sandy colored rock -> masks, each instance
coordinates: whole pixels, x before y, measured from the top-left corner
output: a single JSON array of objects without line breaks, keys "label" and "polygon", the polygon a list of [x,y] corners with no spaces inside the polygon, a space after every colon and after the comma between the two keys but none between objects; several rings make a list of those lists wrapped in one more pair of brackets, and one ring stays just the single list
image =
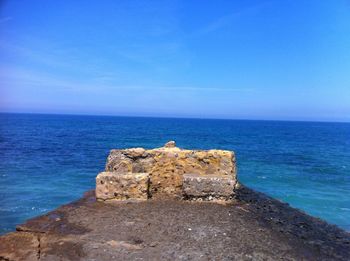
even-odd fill
[{"label": "sandy colored rock", "polygon": [[144,172],[150,174],[150,186],[149,190],[152,198],[162,198],[163,196],[182,197],[182,187],[183,175],[190,173],[201,175],[206,175],[229,176],[236,184],[236,162],[234,152],[223,150],[184,150],[167,145],[167,147],[158,148],[149,150],[139,148],[119,150],[112,150],[107,158],[106,171],[112,172],[125,173],[129,172],[134,173]]},{"label": "sandy colored rock", "polygon": [[232,178],[228,176],[206,175],[188,174],[183,175],[183,191],[185,198],[201,197],[206,199],[217,198],[230,199],[233,195],[234,188],[235,182]]},{"label": "sandy colored rock", "polygon": [[96,178],[96,197],[101,200],[108,200],[112,199],[121,200],[132,199],[145,200],[148,198],[149,178],[149,173],[132,173],[122,174],[114,172],[101,172]]},{"label": "sandy colored rock", "polygon": [[39,245],[40,247],[40,235],[33,233],[17,233],[13,232],[15,233],[10,233],[2,237],[0,241],[0,260],[9,260],[24,261],[28,261],[39,260],[40,256]]}]

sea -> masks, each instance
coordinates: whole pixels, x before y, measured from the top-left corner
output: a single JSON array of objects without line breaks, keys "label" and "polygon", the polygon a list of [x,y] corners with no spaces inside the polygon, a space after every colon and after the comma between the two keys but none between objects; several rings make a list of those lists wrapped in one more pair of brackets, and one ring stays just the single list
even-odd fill
[{"label": "sea", "polygon": [[0,234],[15,231],[15,226],[30,218],[40,215],[81,197],[85,191],[94,189],[96,175],[104,169],[107,155],[111,149],[137,147],[151,148],[163,146],[168,140],[175,140],[179,148],[198,149],[220,149],[233,150],[236,155],[238,167],[238,178],[244,185],[267,194],[305,212],[350,231],[350,123],[233,120],[125,117],[104,116],[51,115],[29,114],[15,114],[1,113],[0,118]]}]

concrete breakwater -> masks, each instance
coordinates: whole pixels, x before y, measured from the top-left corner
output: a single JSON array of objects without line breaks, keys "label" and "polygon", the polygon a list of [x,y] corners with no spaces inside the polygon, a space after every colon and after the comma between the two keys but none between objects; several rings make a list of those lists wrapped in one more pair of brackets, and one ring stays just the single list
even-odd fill
[{"label": "concrete breakwater", "polygon": [[348,260],[350,252],[350,234],[319,219],[310,216],[279,201],[240,185],[237,179],[235,153],[228,151],[212,150],[206,151],[182,150],[176,147],[174,142],[169,142],[164,147],[151,150],[140,149],[112,150],[107,160],[105,171],[96,176],[96,190],[86,193],[82,199],[61,207],[42,216],[37,217],[17,226],[17,231],[0,237],[0,260],[199,260]]}]

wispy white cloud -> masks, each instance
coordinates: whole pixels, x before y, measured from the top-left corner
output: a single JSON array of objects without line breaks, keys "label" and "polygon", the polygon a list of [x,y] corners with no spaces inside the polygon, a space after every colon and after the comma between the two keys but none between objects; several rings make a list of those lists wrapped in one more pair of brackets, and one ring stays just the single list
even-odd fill
[{"label": "wispy white cloud", "polygon": [[0,24],[2,24],[8,22],[13,19],[11,16],[6,16],[8,17],[1,17],[0,20]]},{"label": "wispy white cloud", "polygon": [[[98,61],[99,57],[93,57],[87,62],[81,57],[79,51],[72,47],[67,47],[59,43],[53,43],[47,40],[42,40],[31,37],[25,38],[21,41],[14,41],[10,39],[0,39],[0,55],[5,55],[10,58],[0,64],[0,75],[2,75],[2,81],[6,78],[12,77],[12,82],[15,80],[33,84],[39,81],[42,83],[46,80],[50,83],[53,78],[60,79],[70,77],[76,77],[75,81],[79,81],[79,79],[84,79],[87,81],[92,81],[98,83],[110,82],[120,75],[114,67],[111,72],[108,68],[104,68],[103,62]],[[2,73],[6,70],[6,74]],[[61,85],[66,86],[66,84]]]},{"label": "wispy white cloud", "polygon": [[56,75],[36,71],[24,68],[4,68],[0,65],[0,98],[2,102],[0,106],[0,110],[5,111],[17,110],[22,111],[28,111],[64,113],[70,112],[81,113],[92,113],[129,115],[181,115],[181,113],[188,116],[188,113],[199,114],[201,110],[205,111],[208,105],[217,108],[223,108],[222,111],[227,111],[232,105],[233,97],[245,97],[256,90],[253,88],[226,88],[219,86],[205,87],[186,85],[177,86],[164,84],[150,85],[146,85],[118,84],[106,75],[107,78],[102,77],[83,81],[73,78],[62,78]]},{"label": "wispy white cloud", "polygon": [[254,14],[261,11],[265,7],[272,2],[270,1],[266,1],[240,10],[234,11],[232,12],[217,18],[217,19],[208,24],[204,26],[194,33],[194,36],[197,36],[207,34],[216,31],[232,24],[236,18],[237,18]]},{"label": "wispy white cloud", "polygon": [[[47,39],[38,39],[32,36],[21,36],[21,40],[7,39],[0,39],[0,56],[2,52],[11,58],[12,61],[18,64],[23,63],[30,64],[33,66],[40,66],[45,69],[52,70],[56,70],[57,74],[61,69],[71,74],[75,73],[89,77],[99,77],[101,81],[109,81],[122,74],[131,74],[127,70],[118,64],[124,65],[126,60],[130,63],[134,63],[138,66],[142,65],[146,69],[160,72],[171,71],[175,67],[185,68],[190,62],[190,55],[186,47],[176,40],[172,40],[150,44],[140,43],[136,43],[128,46],[107,44],[103,50],[89,49],[83,50],[65,43],[53,42]],[[91,51],[95,55],[88,55]],[[137,70],[130,72],[134,74]]]},{"label": "wispy white cloud", "polygon": [[77,92],[92,92],[103,93],[121,90],[133,92],[134,91],[147,91],[156,93],[160,91],[169,92],[204,92],[208,93],[213,92],[213,93],[218,92],[229,93],[233,92],[241,93],[252,92],[256,91],[256,88],[248,87],[219,87],[221,86],[206,87],[187,85],[178,86],[165,84],[147,85],[128,85],[115,83],[115,79],[114,75],[103,74],[98,77],[94,77],[85,81],[80,81],[76,79],[65,79],[58,77],[60,76],[40,72],[24,68],[10,67],[0,64],[0,84],[3,88],[10,87],[12,88],[20,86],[20,88],[26,88],[26,86],[32,87],[36,87],[39,89],[43,87],[54,87],[58,90],[63,90]]},{"label": "wispy white cloud", "polygon": [[17,61],[25,60],[52,67],[72,67],[72,59],[67,60],[63,60],[62,57],[72,57],[72,55],[68,56],[68,53],[64,53],[66,54],[62,56],[62,52],[68,52],[62,48],[61,51],[58,46],[44,46],[37,44],[26,44],[25,40],[22,44],[12,42],[2,39],[0,42],[0,51],[5,52],[12,55],[13,57],[17,57]]},{"label": "wispy white cloud", "polygon": [[217,19],[209,24],[208,24],[197,31],[196,34],[197,35],[207,34],[222,28],[231,24],[234,18],[240,16],[241,14],[241,12],[237,11],[239,12],[234,12],[227,15],[222,16]]}]

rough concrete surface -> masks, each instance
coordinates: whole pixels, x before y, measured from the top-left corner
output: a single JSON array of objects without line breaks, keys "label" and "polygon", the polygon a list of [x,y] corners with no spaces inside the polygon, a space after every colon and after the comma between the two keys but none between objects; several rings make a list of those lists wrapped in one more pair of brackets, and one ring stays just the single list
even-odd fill
[{"label": "rough concrete surface", "polygon": [[0,260],[137,260],[305,260],[349,260],[350,248],[350,234],[318,219],[309,216],[280,202],[241,186],[236,193],[236,200],[227,204],[218,204],[210,202],[197,202],[174,200],[152,200],[137,202],[130,201],[105,203],[96,201],[94,192],[87,193],[81,200],[61,207],[45,215],[32,219],[17,227],[17,231],[0,237]]},{"label": "rough concrete surface", "polygon": [[183,174],[183,193],[185,198],[199,197],[202,198],[218,198],[222,197],[228,199],[232,197],[234,192],[234,188],[236,184],[235,180],[228,176],[205,175],[189,174]]}]

